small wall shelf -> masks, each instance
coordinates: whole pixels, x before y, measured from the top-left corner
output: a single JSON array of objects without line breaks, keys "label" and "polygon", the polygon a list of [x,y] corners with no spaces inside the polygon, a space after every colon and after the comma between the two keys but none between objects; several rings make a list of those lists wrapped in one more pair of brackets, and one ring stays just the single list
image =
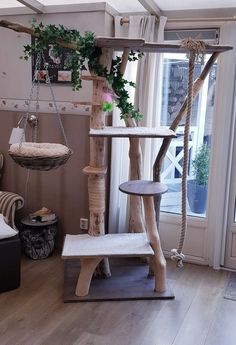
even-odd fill
[{"label": "small wall shelf", "polygon": [[158,127],[154,128],[146,127],[112,127],[108,126],[101,129],[95,129],[91,128],[89,134],[92,137],[134,137],[163,138],[175,138],[176,136],[175,132],[171,130],[164,127]]}]

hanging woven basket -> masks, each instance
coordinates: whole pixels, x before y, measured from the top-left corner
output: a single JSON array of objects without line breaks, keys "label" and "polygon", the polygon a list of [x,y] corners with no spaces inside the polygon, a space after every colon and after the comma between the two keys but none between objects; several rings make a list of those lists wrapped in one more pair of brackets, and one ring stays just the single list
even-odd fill
[{"label": "hanging woven basket", "polygon": [[26,142],[28,143],[16,144],[12,144],[8,152],[11,157],[16,163],[22,167],[33,170],[47,171],[58,167],[66,163],[69,158],[73,153],[71,149],[66,146],[61,144],[49,143],[42,143]]},{"label": "hanging woven basket", "polygon": [[[18,123],[18,126],[15,133],[20,133],[19,141],[15,141],[10,147],[8,152],[10,156],[16,163],[22,167],[33,170],[47,171],[58,167],[66,163],[69,158],[73,153],[69,146],[55,99],[54,93],[52,88],[48,71],[48,65],[45,60],[43,53],[38,53],[37,56],[32,85],[28,102],[27,112],[23,116]],[[46,79],[45,81],[50,90],[55,110],[55,113],[64,139],[65,145],[53,143],[37,143],[37,132],[38,118],[32,114],[30,116],[30,109],[35,88],[36,90],[36,108],[34,113],[37,114],[39,107],[39,77],[38,79],[39,71],[43,68],[46,72]],[[28,122],[32,128],[32,142],[24,142],[26,126]],[[24,127],[20,127],[22,121]]]}]

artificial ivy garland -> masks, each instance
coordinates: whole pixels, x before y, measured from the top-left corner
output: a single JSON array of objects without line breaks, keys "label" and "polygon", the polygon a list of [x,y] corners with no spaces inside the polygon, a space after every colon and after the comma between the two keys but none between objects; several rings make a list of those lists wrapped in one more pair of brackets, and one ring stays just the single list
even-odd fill
[{"label": "artificial ivy garland", "polygon": [[[64,47],[67,43],[70,50],[70,56],[66,67],[72,71],[72,79],[73,89],[78,91],[81,87],[81,72],[87,70],[86,63],[87,62],[89,70],[99,76],[106,78],[109,84],[116,96],[116,102],[121,112],[121,118],[125,120],[129,117],[133,118],[137,121],[141,120],[143,116],[139,111],[135,110],[133,105],[130,101],[128,92],[125,85],[129,85],[135,87],[135,83],[126,80],[120,72],[121,58],[117,57],[112,60],[110,72],[99,63],[99,59],[102,53],[101,48],[95,46],[95,38],[94,33],[86,31],[83,36],[76,30],[71,30],[66,28],[62,25],[57,26],[52,24],[44,26],[41,22],[37,25],[36,20],[32,20],[31,25],[37,37],[32,43],[33,44],[24,46],[24,59],[28,60],[29,57],[47,49],[49,44],[53,45],[53,52],[59,56],[63,48],[59,43],[63,42]],[[131,51],[128,58],[129,61],[135,61],[142,57],[142,53]],[[70,49],[71,42],[75,45],[76,49]]]}]

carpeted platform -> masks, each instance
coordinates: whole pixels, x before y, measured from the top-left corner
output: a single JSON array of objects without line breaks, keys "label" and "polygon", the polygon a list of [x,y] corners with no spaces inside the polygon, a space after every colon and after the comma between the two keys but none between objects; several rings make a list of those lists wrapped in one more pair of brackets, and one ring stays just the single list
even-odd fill
[{"label": "carpeted platform", "polygon": [[236,302],[236,273],[230,273],[229,278],[225,291],[224,298],[226,299],[235,300]]},{"label": "carpeted platform", "polygon": [[112,275],[112,277],[105,279],[93,279],[91,285],[89,295],[82,297],[78,297],[74,294],[80,268],[79,264],[79,260],[72,260],[65,260],[64,267],[64,302],[74,302],[97,301],[133,300],[165,299],[173,299],[174,297],[172,291],[168,288],[166,292],[162,293],[157,293],[153,291],[154,287],[154,278],[147,278],[148,270],[148,265],[146,264],[140,263],[140,260],[129,259],[121,260],[110,260],[110,264]]}]

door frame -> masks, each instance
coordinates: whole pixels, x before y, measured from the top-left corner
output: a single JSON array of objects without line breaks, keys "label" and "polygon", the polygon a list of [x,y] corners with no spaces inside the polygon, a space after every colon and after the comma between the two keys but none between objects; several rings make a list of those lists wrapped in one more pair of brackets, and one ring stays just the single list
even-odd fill
[{"label": "door frame", "polygon": [[[231,158],[229,162],[230,166],[229,173],[230,171],[229,182],[229,197],[227,217],[227,226],[225,240],[225,250],[224,257],[222,263],[223,266],[230,269],[236,270],[236,255],[232,254],[233,247],[236,240],[236,228],[235,210],[236,206],[236,160],[236,123],[235,125],[236,117],[236,100],[234,100],[232,128],[232,145],[230,158]],[[236,93],[236,81],[235,83],[235,95]]]},{"label": "door frame", "polygon": [[218,83],[216,84],[215,115],[212,131],[214,134],[212,144],[211,173],[209,181],[210,197],[208,201],[208,239],[209,265],[218,270],[225,265],[226,242],[228,231],[228,214],[230,207],[230,197],[232,169],[233,149],[234,145],[235,125],[236,114],[235,103],[236,77],[236,68],[232,65],[232,61],[236,61],[236,56],[235,27],[235,23],[227,23],[221,27],[220,36],[220,44],[227,42],[235,48],[228,53],[222,55],[218,60],[217,77]]}]

